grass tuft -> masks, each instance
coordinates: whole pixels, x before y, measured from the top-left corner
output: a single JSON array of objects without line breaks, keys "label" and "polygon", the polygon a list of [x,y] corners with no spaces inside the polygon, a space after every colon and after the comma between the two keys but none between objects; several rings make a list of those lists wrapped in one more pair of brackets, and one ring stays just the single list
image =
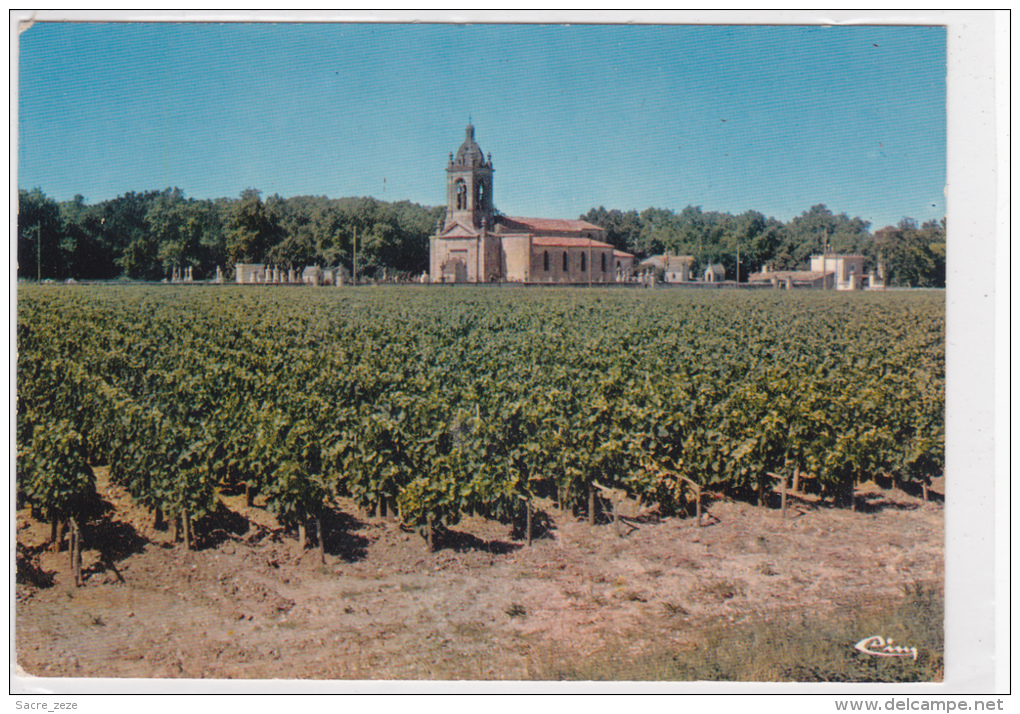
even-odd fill
[{"label": "grass tuft", "polygon": [[[717,625],[692,633],[682,642],[658,640],[634,655],[634,641],[622,637],[581,658],[567,651],[549,652],[530,663],[529,671],[536,679],[565,680],[832,682],[927,682],[942,681],[944,668],[943,618],[944,608],[941,590],[914,583],[904,587],[904,597],[857,602],[829,613],[806,612],[759,618],[735,624]],[[860,653],[853,648],[861,639],[878,634],[899,644],[918,648],[918,658],[883,658]],[[678,603],[663,602],[664,614],[667,618],[687,614]],[[633,653],[621,658],[621,652]]]},{"label": "grass tuft", "polygon": [[518,603],[512,603],[503,611],[512,619],[517,617],[524,618],[527,614],[526,608]]}]

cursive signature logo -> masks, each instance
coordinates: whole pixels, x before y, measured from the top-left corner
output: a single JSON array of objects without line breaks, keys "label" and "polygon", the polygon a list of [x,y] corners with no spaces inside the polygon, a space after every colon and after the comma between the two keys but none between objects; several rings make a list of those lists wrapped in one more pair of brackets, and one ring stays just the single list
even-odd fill
[{"label": "cursive signature logo", "polygon": [[870,636],[859,641],[853,646],[857,651],[874,656],[891,657],[912,657],[916,662],[918,655],[918,651],[916,647],[906,647],[894,645],[892,637],[887,639],[881,636]]}]

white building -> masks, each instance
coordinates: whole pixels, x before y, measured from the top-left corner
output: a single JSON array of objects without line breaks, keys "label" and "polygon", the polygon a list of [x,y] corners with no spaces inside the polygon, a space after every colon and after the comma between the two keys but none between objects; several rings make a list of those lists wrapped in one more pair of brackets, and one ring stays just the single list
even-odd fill
[{"label": "white building", "polygon": [[810,262],[810,271],[819,272],[825,275],[825,288],[840,290],[859,290],[865,288],[864,256],[860,255],[836,254],[811,255]]}]

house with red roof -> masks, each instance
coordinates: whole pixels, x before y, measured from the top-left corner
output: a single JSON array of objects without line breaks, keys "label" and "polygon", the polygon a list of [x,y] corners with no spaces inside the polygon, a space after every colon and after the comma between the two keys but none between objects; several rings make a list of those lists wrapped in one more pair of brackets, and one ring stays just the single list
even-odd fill
[{"label": "house with red roof", "polygon": [[631,273],[633,256],[618,250],[605,241],[605,231],[596,225],[580,220],[533,218],[501,215],[495,208],[493,197],[493,170],[491,155],[484,155],[474,138],[474,127],[468,124],[465,139],[454,156],[451,152],[447,168],[447,209],[445,221],[435,235],[430,238],[430,281],[442,283],[480,283],[505,282],[560,284],[613,283],[627,279]]}]

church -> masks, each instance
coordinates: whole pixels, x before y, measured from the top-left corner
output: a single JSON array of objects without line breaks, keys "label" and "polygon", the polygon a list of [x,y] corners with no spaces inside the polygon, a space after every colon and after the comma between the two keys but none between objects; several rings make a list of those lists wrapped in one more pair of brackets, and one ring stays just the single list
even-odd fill
[{"label": "church", "polygon": [[585,221],[504,216],[496,210],[493,195],[493,168],[491,155],[485,156],[474,138],[474,127],[469,123],[464,140],[455,155],[451,152],[447,168],[447,207],[445,221],[438,233],[430,238],[430,281],[434,283],[484,283],[503,282],[553,284],[613,283],[629,279],[634,257],[606,243],[604,229]]}]

